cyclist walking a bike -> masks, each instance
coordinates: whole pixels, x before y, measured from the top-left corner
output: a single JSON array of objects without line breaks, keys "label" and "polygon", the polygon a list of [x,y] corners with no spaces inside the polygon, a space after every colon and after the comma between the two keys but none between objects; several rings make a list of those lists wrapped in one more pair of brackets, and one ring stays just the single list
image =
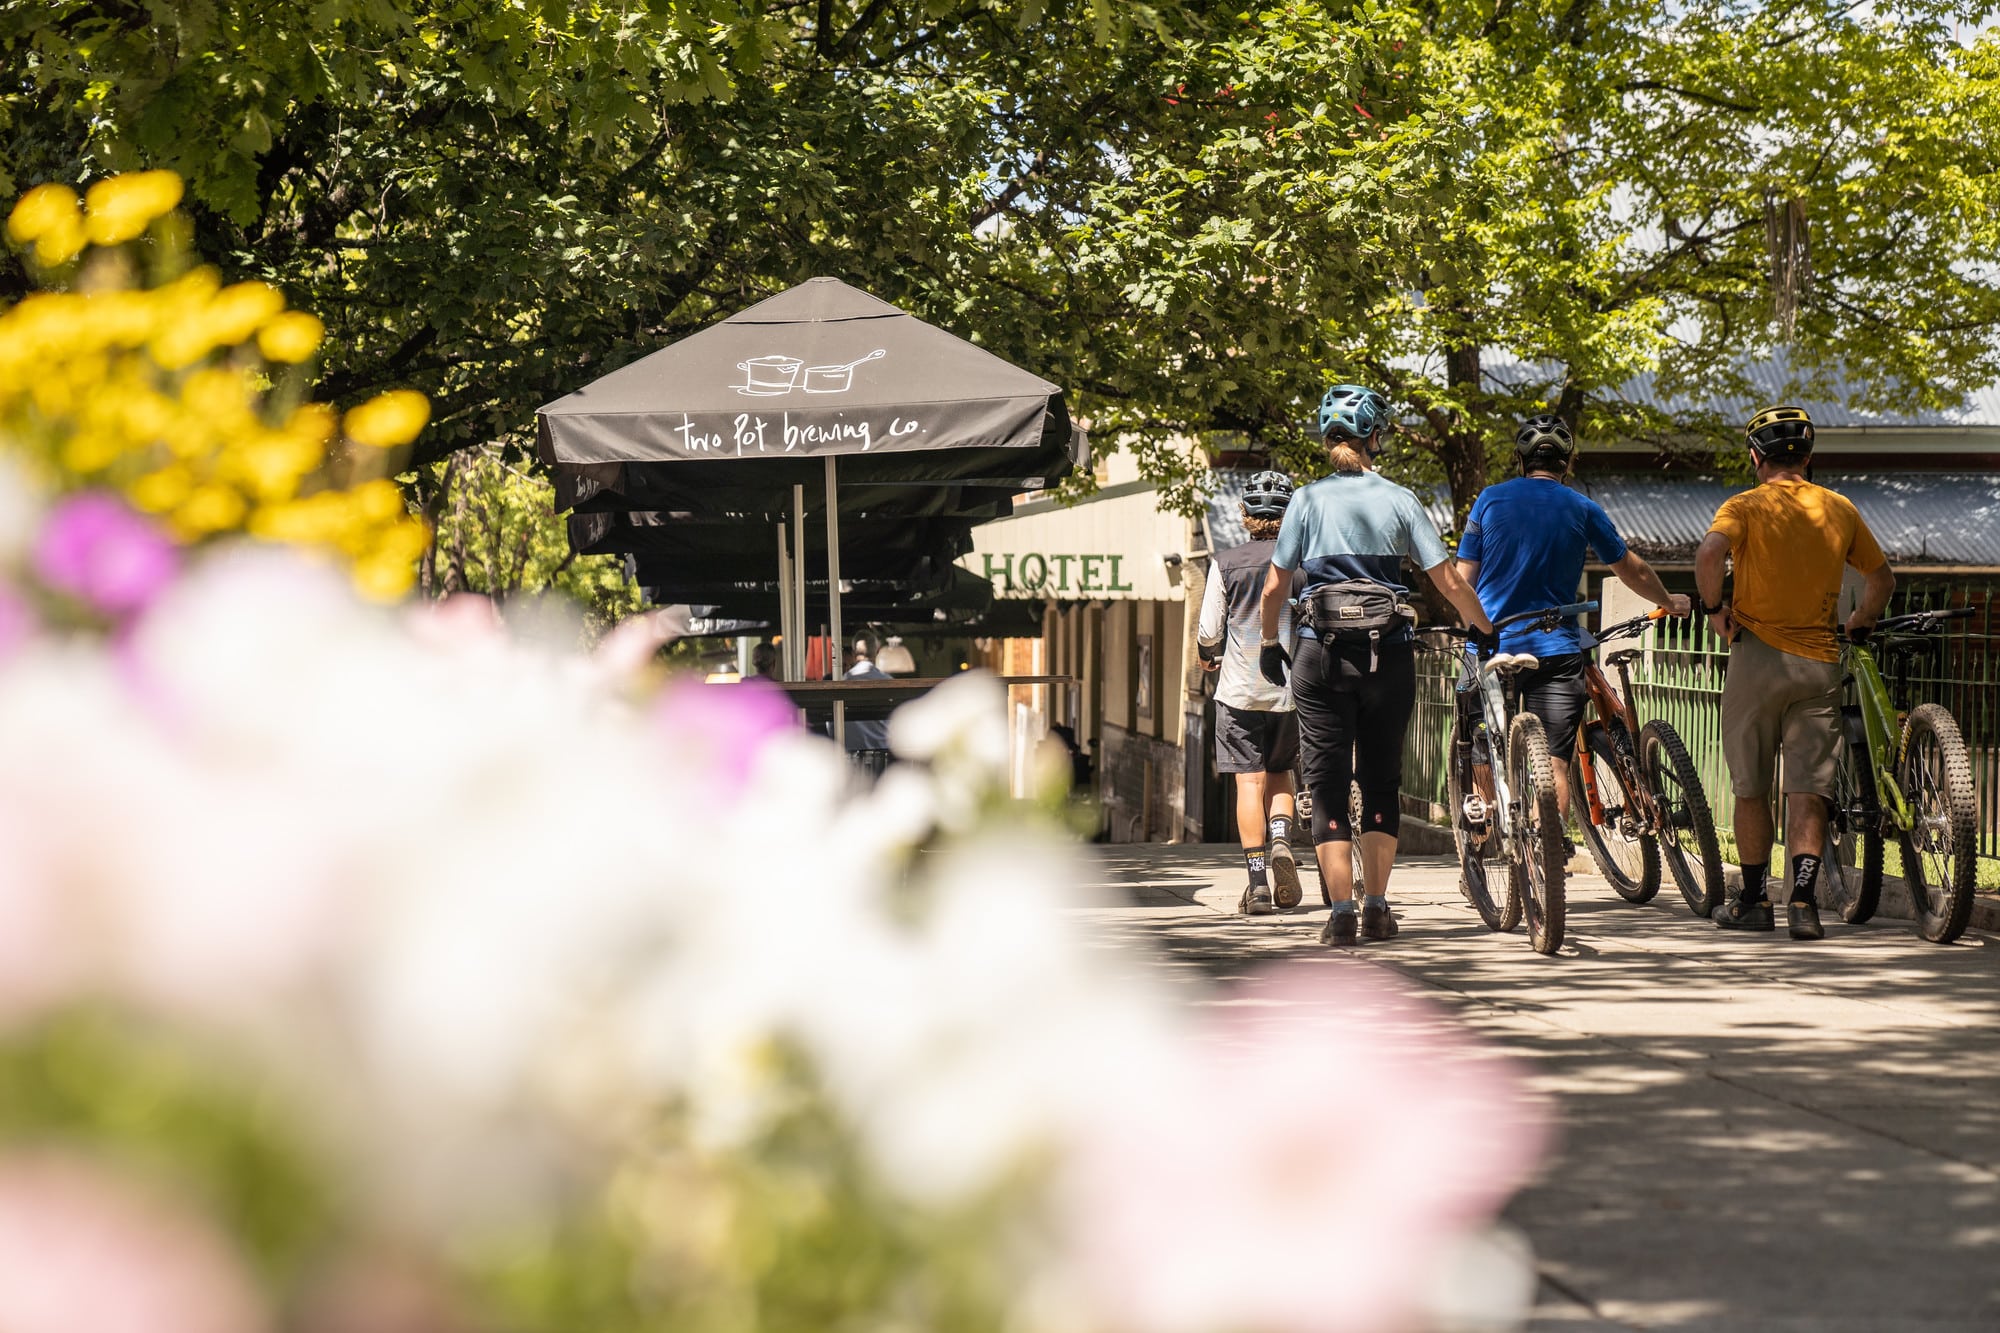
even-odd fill
[{"label": "cyclist walking a bike", "polygon": [[[1592,551],[1628,588],[1676,616],[1690,613],[1690,598],[1669,593],[1647,561],[1627,547],[1601,505],[1564,484],[1573,466],[1576,443],[1570,427],[1557,415],[1532,415],[1517,431],[1515,449],[1521,476],[1483,490],[1472,505],[1458,551],[1457,572],[1476,589],[1482,609],[1495,621],[1576,600],[1587,553]],[[1554,770],[1554,786],[1561,813],[1569,813],[1569,760],[1586,703],[1583,638],[1573,620],[1545,630],[1531,621],[1501,628],[1501,651],[1534,656],[1540,664],[1516,676],[1522,708],[1542,719]],[[1475,742],[1475,779],[1483,798],[1491,800],[1490,759],[1482,742]],[[1477,722],[1477,696],[1467,695],[1472,722]]]},{"label": "cyclist walking a bike", "polygon": [[[1242,915],[1262,915],[1299,906],[1302,887],[1290,845],[1295,811],[1292,773],[1298,758],[1298,728],[1290,689],[1267,681],[1260,672],[1258,646],[1262,595],[1277,534],[1295,488],[1288,475],[1264,470],[1250,478],[1241,503],[1250,541],[1218,552],[1211,563],[1197,628],[1198,651],[1205,670],[1217,671],[1214,755],[1218,772],[1234,775],[1237,821],[1249,879],[1237,908]],[[1288,611],[1281,613],[1280,641],[1292,643]]]},{"label": "cyclist walking a bike", "polygon": [[[1894,588],[1895,579],[1874,537],[1850,500],[1807,480],[1815,433],[1808,413],[1797,407],[1773,407],[1757,413],[1747,426],[1747,440],[1759,485],[1724,501],[1696,553],[1697,586],[1710,626],[1731,646],[1721,705],[1722,740],[1735,798],[1735,826],[1743,879],[1741,894],[1713,914],[1720,929],[1774,930],[1774,913],[1765,888],[1774,830],[1769,803],[1777,755],[1783,753],[1786,844],[1790,850],[1789,934],[1796,940],[1823,939],[1816,894],[1836,765],[1841,673],[1835,622],[1844,566],[1853,566],[1866,579],[1857,605],[1846,624],[1850,634],[1864,633],[1878,621]],[[1734,561],[1734,596],[1724,601],[1724,558]]]},{"label": "cyclist walking a bike", "polygon": [[[1298,490],[1284,516],[1262,593],[1261,671],[1274,686],[1291,685],[1296,706],[1303,773],[1312,798],[1313,837],[1322,883],[1334,903],[1321,942],[1334,945],[1393,938],[1398,929],[1386,895],[1399,835],[1402,752],[1416,691],[1414,634],[1403,604],[1402,561],[1407,558],[1426,571],[1476,632],[1490,640],[1492,628],[1470,587],[1458,576],[1440,537],[1415,495],[1373,471],[1390,421],[1387,402],[1372,389],[1336,384],[1322,398],[1319,423],[1334,473]],[[1301,590],[1296,662],[1281,641],[1283,617],[1297,574]],[[1358,915],[1353,900],[1352,858],[1358,834],[1366,898]],[[1362,795],[1362,829],[1348,826],[1349,784],[1358,779]]]}]

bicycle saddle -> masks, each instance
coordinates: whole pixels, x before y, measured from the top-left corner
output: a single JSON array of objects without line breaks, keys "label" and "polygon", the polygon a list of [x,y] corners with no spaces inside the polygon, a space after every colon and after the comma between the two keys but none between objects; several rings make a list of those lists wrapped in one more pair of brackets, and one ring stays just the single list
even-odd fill
[{"label": "bicycle saddle", "polygon": [[1631,648],[1617,651],[1605,657],[1604,664],[1609,667],[1615,668],[1632,659],[1641,656],[1644,650],[1639,648]]},{"label": "bicycle saddle", "polygon": [[1506,673],[1536,669],[1540,665],[1538,657],[1532,654],[1498,653],[1488,659],[1487,664],[1490,669],[1499,672]]}]

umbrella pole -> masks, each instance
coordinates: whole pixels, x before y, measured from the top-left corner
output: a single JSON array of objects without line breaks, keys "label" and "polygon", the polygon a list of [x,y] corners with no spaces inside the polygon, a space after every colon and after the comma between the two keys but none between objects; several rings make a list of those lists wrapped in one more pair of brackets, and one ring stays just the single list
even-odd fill
[{"label": "umbrella pole", "polygon": [[792,572],[785,523],[776,524],[778,563],[779,610],[780,614],[779,634],[782,646],[781,677],[788,681],[797,681],[797,675],[792,665],[797,646],[791,596]]},{"label": "umbrella pole", "polygon": [[[825,459],[826,520],[828,555],[830,630],[829,661],[830,675],[836,679],[840,678],[837,655],[844,644],[841,609],[840,563],[836,457],[829,455]],[[833,706],[832,728],[835,745],[844,746],[845,718],[844,700],[836,699]]]},{"label": "umbrella pole", "polygon": [[805,603],[806,569],[804,558],[805,539],[803,486],[795,484],[793,488],[793,519],[794,580],[786,595],[793,598],[792,607],[795,627],[798,631],[799,641],[795,680],[803,680],[805,676],[807,645],[805,641],[808,632]]}]

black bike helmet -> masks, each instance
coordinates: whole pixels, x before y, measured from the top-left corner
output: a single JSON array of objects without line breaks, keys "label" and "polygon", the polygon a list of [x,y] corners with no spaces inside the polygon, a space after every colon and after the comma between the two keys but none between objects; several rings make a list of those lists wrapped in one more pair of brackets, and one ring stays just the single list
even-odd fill
[{"label": "black bike helmet", "polygon": [[1528,418],[1517,431],[1515,442],[1516,453],[1524,471],[1541,470],[1560,472],[1566,468],[1575,450],[1575,438],[1568,425],[1555,414],[1542,413]]},{"label": "black bike helmet", "polygon": [[1811,455],[1814,443],[1814,426],[1807,412],[1801,408],[1789,406],[1776,406],[1764,409],[1751,418],[1746,429],[1747,444],[1767,461],[1781,464],[1802,462]]},{"label": "black bike helmet", "polygon": [[1241,500],[1247,516],[1261,518],[1282,518],[1295,490],[1292,480],[1284,473],[1272,469],[1256,473],[1247,483]]}]

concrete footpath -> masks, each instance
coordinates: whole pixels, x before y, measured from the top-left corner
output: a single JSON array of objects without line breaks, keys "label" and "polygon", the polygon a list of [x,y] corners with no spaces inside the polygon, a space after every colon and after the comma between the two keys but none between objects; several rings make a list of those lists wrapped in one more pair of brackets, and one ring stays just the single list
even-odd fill
[{"label": "concrete footpath", "polygon": [[[1433,996],[1476,1032],[1522,1059],[1537,1090],[1553,1101],[1560,1138],[1540,1177],[1507,1210],[1534,1243],[1543,1280],[1534,1329],[1816,1330],[2000,1330],[2000,938],[1974,933],[1949,948],[1924,943],[1904,921],[1847,927],[1832,919],[1824,943],[1721,932],[1688,912],[1670,882],[1648,907],[1626,905],[1598,875],[1572,875],[1568,940],[1555,958],[1533,954],[1521,929],[1505,937],[1487,932],[1457,890],[1451,859],[1431,854],[1400,862],[1390,893],[1403,929],[1397,940],[1340,951],[1327,965],[1387,968]],[[1110,904],[1085,908],[1111,944],[1197,982],[1202,1004],[1270,960],[1334,955],[1316,941],[1323,917],[1315,875],[1306,875],[1306,910],[1251,920],[1232,915],[1244,872],[1231,847],[1095,847]]]}]

